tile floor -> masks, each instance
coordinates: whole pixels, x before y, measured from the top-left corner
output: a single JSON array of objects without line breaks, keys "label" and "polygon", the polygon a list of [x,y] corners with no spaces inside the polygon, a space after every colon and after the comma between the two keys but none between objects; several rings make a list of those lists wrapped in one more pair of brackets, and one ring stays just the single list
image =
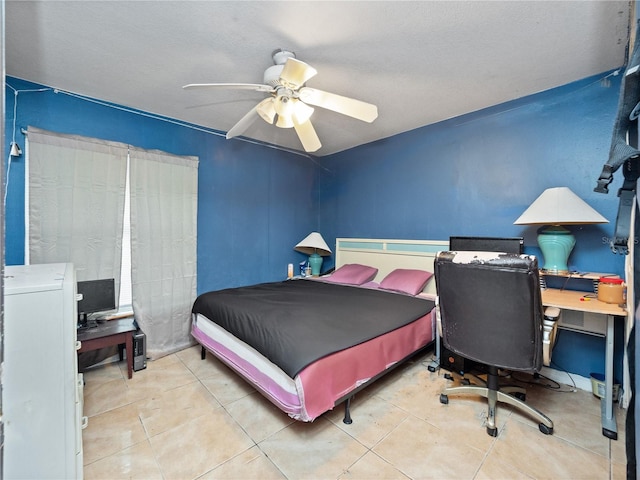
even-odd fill
[{"label": "tile floor", "polygon": [[543,436],[534,421],[502,404],[498,409],[499,436],[494,438],[487,435],[483,424],[486,408],[485,401],[471,397],[451,396],[449,405],[439,404],[439,392],[449,382],[443,378],[444,371],[429,373],[430,352],[417,357],[357,395],[352,404],[353,425],[342,424],[343,409],[339,407],[310,423],[293,422],[210,354],[202,362],[199,347],[193,347],[150,363],[127,381],[124,361],[97,366],[85,373],[84,408],[90,422],[83,433],[85,479],[365,479],[625,479],[624,410],[615,407],[620,431],[618,441],[612,441],[601,435],[599,402],[590,392],[580,391],[563,393],[534,385],[527,387],[527,402],[543,411],[555,421],[554,436]]}]

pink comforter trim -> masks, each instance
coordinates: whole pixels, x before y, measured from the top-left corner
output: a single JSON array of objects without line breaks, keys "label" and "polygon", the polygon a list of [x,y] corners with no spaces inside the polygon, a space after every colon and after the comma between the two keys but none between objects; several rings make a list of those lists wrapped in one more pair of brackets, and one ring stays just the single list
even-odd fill
[{"label": "pink comforter trim", "polygon": [[303,387],[303,404],[308,418],[313,419],[333,408],[337,400],[343,397],[371,378],[390,367],[410,354],[418,350],[433,340],[432,325],[432,314],[430,313],[412,323],[380,337],[375,338],[358,346],[329,355],[303,369],[298,376]]},{"label": "pink comforter trim", "polygon": [[354,347],[326,356],[303,369],[294,379],[298,392],[298,397],[285,391],[273,380],[223,345],[208,337],[193,323],[192,334],[197,341],[244,378],[279,408],[293,418],[300,421],[311,421],[335,406],[335,402],[367,381],[428,344],[434,339],[434,311],[411,323],[386,334]]}]

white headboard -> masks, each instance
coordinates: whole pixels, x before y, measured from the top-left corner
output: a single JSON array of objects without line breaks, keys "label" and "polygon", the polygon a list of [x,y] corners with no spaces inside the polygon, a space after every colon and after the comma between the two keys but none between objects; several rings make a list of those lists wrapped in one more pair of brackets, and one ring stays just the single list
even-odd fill
[{"label": "white headboard", "polygon": [[[419,269],[433,272],[435,255],[439,251],[445,251],[449,249],[449,241],[377,239],[336,238],[336,248],[335,265],[337,269],[344,264],[357,263],[372,266],[379,269],[374,281],[379,282],[389,273],[396,268],[408,268]],[[424,293],[436,295],[435,279],[431,278],[424,289]]]}]

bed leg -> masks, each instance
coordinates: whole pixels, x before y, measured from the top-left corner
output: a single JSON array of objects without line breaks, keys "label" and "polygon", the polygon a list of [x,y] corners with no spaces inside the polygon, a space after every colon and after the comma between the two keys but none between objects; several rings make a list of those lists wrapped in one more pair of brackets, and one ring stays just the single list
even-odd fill
[{"label": "bed leg", "polygon": [[343,423],[348,424],[352,424],[352,419],[350,415],[350,404],[353,397],[350,397],[345,400],[345,414],[343,419]]},{"label": "bed leg", "polygon": [[201,346],[201,358],[203,361],[206,357],[206,350],[204,346]]}]

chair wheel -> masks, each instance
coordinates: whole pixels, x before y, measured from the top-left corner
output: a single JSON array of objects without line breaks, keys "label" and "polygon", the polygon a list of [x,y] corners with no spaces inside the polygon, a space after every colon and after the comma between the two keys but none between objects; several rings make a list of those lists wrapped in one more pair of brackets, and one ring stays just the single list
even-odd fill
[{"label": "chair wheel", "polygon": [[448,396],[445,394],[441,394],[440,397],[440,403],[444,404],[448,404]]},{"label": "chair wheel", "polygon": [[539,424],[539,429],[542,433],[546,435],[550,435],[553,434],[553,427],[549,427],[546,425],[542,423]]},{"label": "chair wheel", "polygon": [[436,371],[436,367],[432,366],[434,365],[430,365],[427,367],[429,372],[433,372],[432,373]]},{"label": "chair wheel", "polygon": [[460,382],[463,385],[470,385],[470,380],[466,378],[462,378]]},{"label": "chair wheel", "polygon": [[486,427],[487,434],[493,437],[497,437],[498,431],[498,430],[495,426],[494,428]]},{"label": "chair wheel", "polygon": [[519,392],[515,392],[513,395],[513,396],[522,401],[526,401],[526,393]]},{"label": "chair wheel", "polygon": [[453,378],[451,374],[447,373],[445,373],[444,376],[445,379],[449,380],[453,380]]}]

